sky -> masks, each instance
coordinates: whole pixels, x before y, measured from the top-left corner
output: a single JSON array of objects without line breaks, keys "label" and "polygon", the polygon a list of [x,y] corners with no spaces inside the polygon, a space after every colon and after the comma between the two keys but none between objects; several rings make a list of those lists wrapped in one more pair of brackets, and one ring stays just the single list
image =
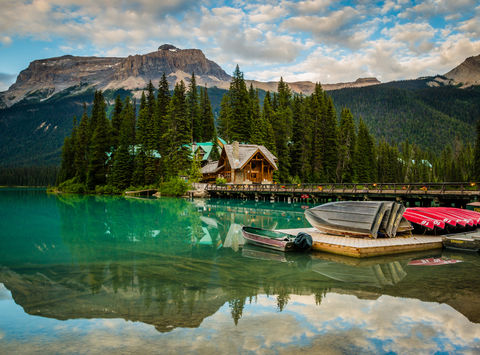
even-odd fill
[{"label": "sky", "polygon": [[361,77],[375,77],[383,82],[408,79],[446,73],[468,57],[480,54],[480,0],[394,0],[378,1],[294,0],[260,1],[226,0],[222,1],[200,0],[0,0],[0,91],[5,90],[15,81],[17,75],[33,60],[69,54],[83,56],[125,56],[153,52],[162,44],[169,43],[181,49],[198,48],[231,75],[237,63],[246,78],[264,81],[277,80],[282,77],[287,81],[307,80],[324,84],[353,81]]}]

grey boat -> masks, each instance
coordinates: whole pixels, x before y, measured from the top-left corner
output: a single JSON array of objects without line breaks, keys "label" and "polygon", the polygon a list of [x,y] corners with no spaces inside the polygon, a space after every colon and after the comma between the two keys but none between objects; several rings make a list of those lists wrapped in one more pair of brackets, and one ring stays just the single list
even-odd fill
[{"label": "grey boat", "polygon": [[348,236],[377,238],[378,234],[388,237],[395,237],[402,219],[404,207],[398,203],[386,201],[339,201],[321,205],[305,211],[305,216],[311,225],[324,233]]}]

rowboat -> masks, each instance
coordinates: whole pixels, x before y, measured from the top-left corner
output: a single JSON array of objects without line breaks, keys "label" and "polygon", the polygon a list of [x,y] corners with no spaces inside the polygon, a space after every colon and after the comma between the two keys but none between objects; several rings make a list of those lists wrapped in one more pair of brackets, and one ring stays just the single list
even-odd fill
[{"label": "rowboat", "polygon": [[305,216],[309,223],[320,231],[330,234],[354,236],[355,237],[365,237],[376,238],[385,213],[390,206],[382,201],[339,201],[325,204],[309,209],[305,211]]},{"label": "rowboat", "polygon": [[478,252],[480,249],[480,232],[470,232],[468,233],[460,233],[450,234],[443,237],[442,240],[444,246],[449,249],[461,250]]},{"label": "rowboat", "polygon": [[306,233],[298,233],[297,236],[285,233],[253,227],[244,226],[242,229],[243,236],[246,242],[263,247],[275,250],[284,251],[306,251],[310,249],[313,243],[312,237]]}]

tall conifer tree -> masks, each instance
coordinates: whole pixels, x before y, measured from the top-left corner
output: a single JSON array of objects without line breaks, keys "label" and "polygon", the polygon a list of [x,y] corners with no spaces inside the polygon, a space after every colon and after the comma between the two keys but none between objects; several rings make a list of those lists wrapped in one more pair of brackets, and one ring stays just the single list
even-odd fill
[{"label": "tall conifer tree", "polygon": [[215,128],[214,116],[212,110],[211,104],[209,99],[207,87],[206,86],[202,89],[200,89],[201,93],[200,110],[202,134],[201,135],[200,141],[205,142],[210,141],[213,139]]},{"label": "tall conifer tree", "polygon": [[192,74],[190,82],[186,96],[187,114],[190,121],[191,133],[191,142],[197,142],[201,141],[203,132],[202,123],[200,118],[199,97],[198,92],[195,75],[193,72]]},{"label": "tall conifer tree", "polygon": [[359,119],[359,124],[357,140],[355,155],[356,174],[356,178],[358,182],[367,183],[374,181],[376,169],[375,164],[375,148],[374,141],[367,128],[362,118]]},{"label": "tall conifer tree", "polygon": [[336,174],[337,182],[353,182],[354,176],[354,156],[356,140],[355,127],[353,116],[350,110],[346,108],[342,109],[339,126],[338,159]]},{"label": "tall conifer tree", "polygon": [[110,136],[110,121],[106,118],[105,105],[105,101],[102,92],[98,91],[94,102],[94,106],[92,109],[92,118],[95,112],[95,129],[91,141],[91,149],[89,155],[89,161],[87,175],[87,186],[89,190],[94,190],[97,185],[104,185],[106,181],[107,168],[106,170],[107,153],[111,151]]}]

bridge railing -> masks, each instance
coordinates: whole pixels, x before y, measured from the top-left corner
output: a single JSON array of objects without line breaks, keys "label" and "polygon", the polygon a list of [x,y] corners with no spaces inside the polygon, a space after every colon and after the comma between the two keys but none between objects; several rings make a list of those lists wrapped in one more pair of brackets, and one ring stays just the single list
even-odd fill
[{"label": "bridge railing", "polygon": [[277,184],[229,184],[221,185],[209,184],[205,187],[207,191],[253,192],[268,193],[283,193],[328,194],[362,193],[375,194],[397,194],[395,195],[423,194],[427,195],[434,194],[480,194],[479,183],[473,182],[450,182],[446,183],[327,183]]}]

